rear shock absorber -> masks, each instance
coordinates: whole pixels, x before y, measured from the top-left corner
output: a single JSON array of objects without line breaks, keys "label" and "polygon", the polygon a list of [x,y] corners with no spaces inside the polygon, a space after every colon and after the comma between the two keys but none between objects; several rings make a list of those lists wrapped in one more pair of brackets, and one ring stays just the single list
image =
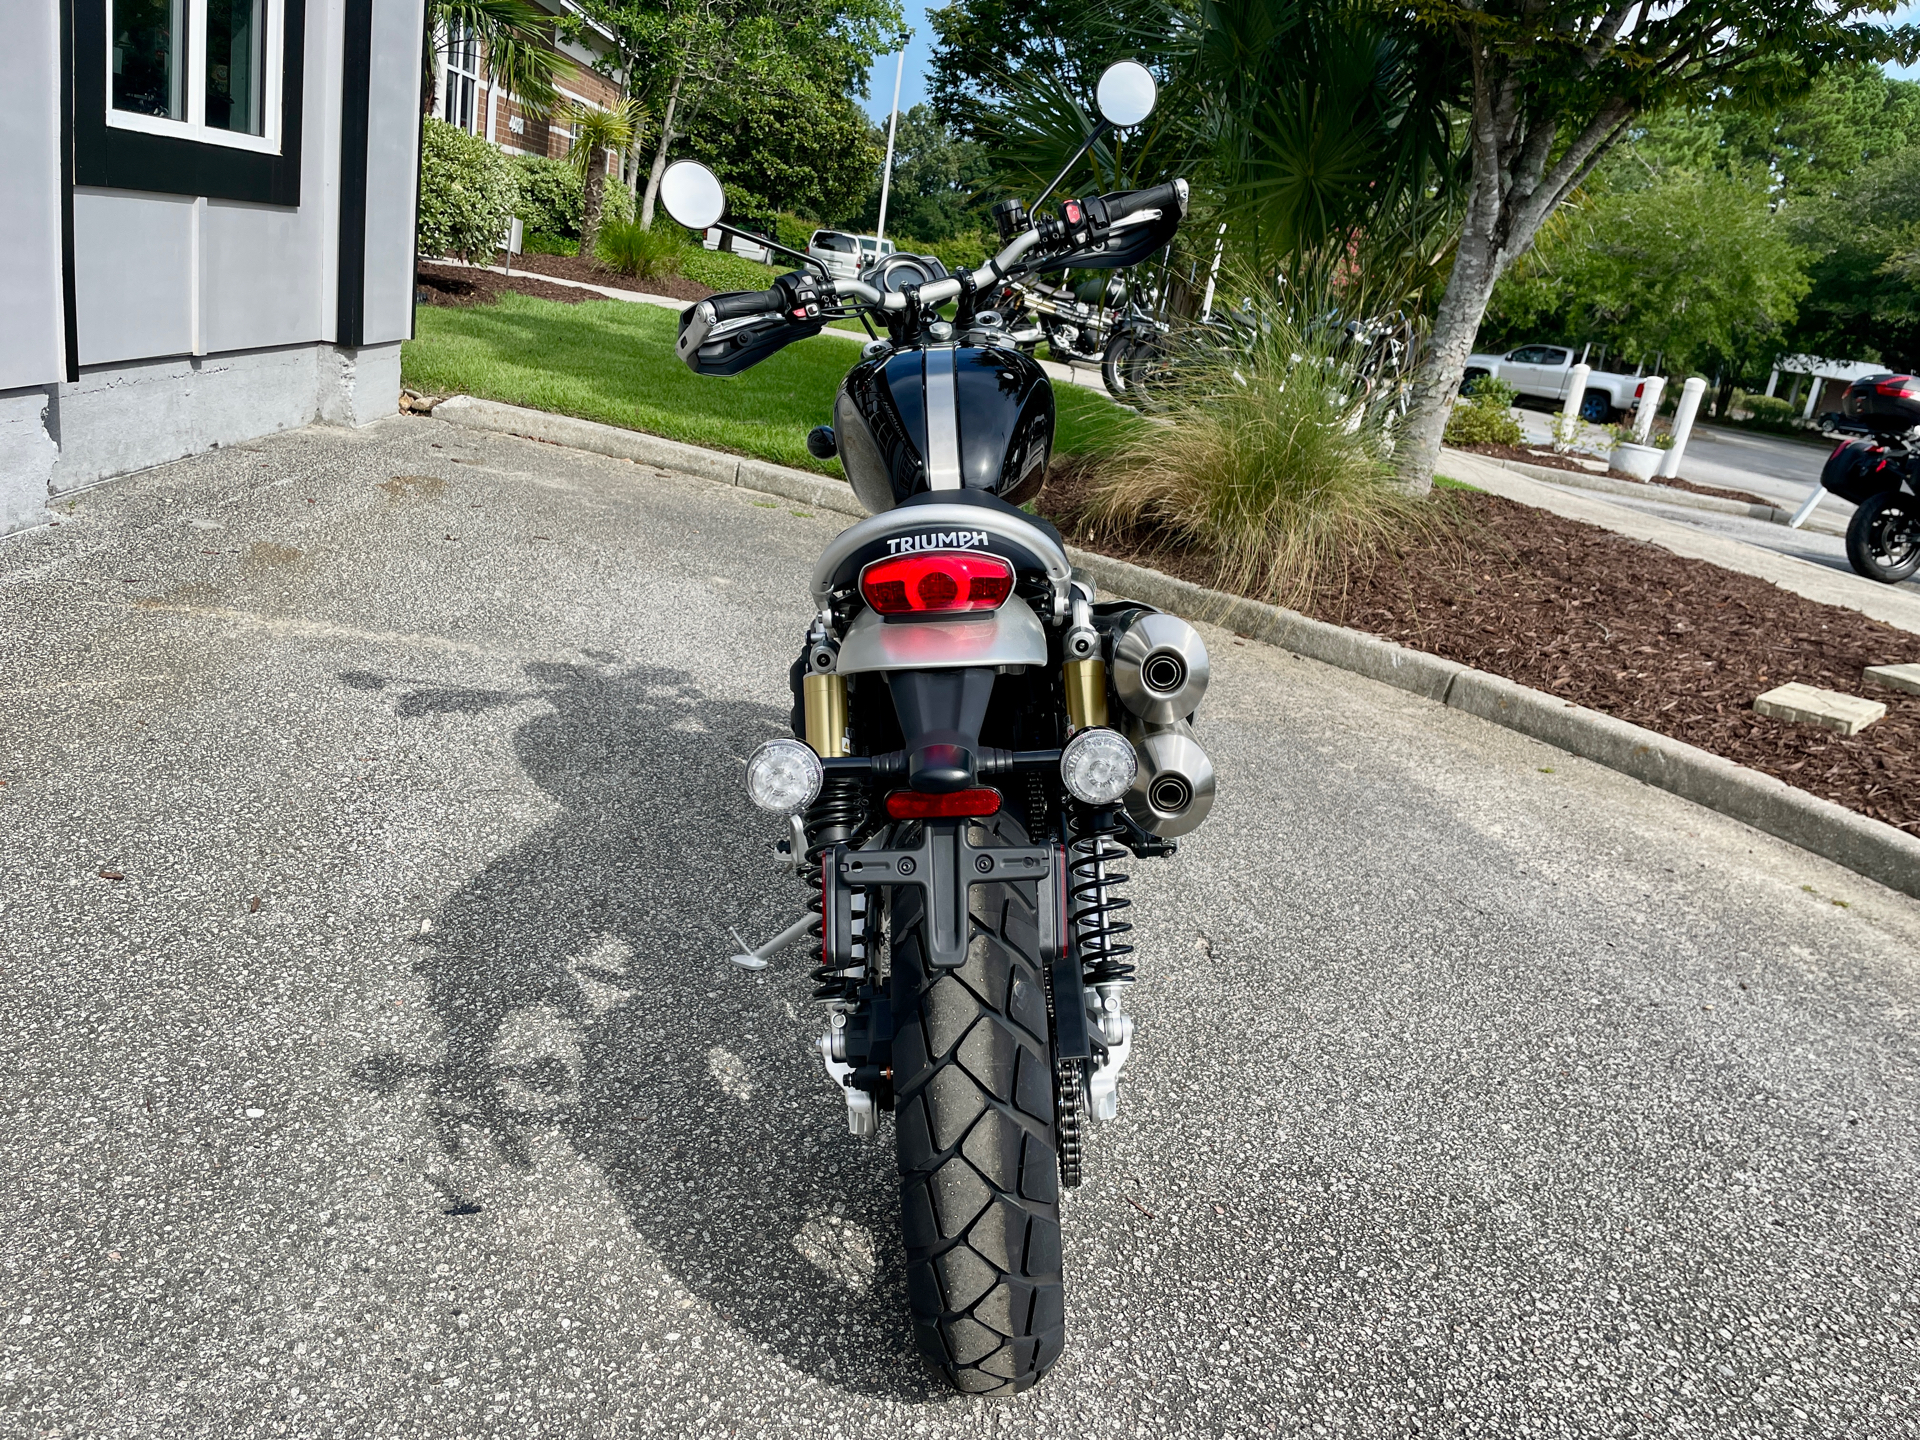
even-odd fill
[{"label": "rear shock absorber", "polygon": [[1070,927],[1078,941],[1085,984],[1096,989],[1103,997],[1134,979],[1133,946],[1119,938],[1132,930],[1131,924],[1118,918],[1118,913],[1131,906],[1131,900],[1115,892],[1117,888],[1131,877],[1111,867],[1126,852],[1115,838],[1123,829],[1114,806],[1091,807],[1075,801],[1072,807],[1072,840],[1069,859]]},{"label": "rear shock absorber", "polygon": [[[815,801],[805,812],[806,851],[803,872],[812,894],[811,906],[816,918],[811,933],[818,944],[823,926],[823,857],[836,845],[852,841],[864,826],[868,810],[860,783],[848,777],[828,777]],[[853,1003],[866,972],[866,955],[871,933],[867,891],[856,888],[852,897],[854,941],[852,948],[853,963],[845,968],[834,968],[823,953],[811,977],[815,985],[814,998],[827,1003]]]}]

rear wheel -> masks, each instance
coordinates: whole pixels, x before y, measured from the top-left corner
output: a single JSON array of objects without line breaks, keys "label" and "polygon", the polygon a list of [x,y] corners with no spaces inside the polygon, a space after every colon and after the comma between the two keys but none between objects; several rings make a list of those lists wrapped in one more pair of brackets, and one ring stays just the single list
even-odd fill
[{"label": "rear wheel", "polygon": [[1606,392],[1596,389],[1589,389],[1584,394],[1579,413],[1582,419],[1592,424],[1605,424],[1611,421],[1615,413],[1609,397]]},{"label": "rear wheel", "polygon": [[1846,534],[1846,548],[1850,564],[1861,576],[1885,583],[1897,583],[1912,577],[1920,568],[1920,506],[1915,496],[1899,491],[1890,491],[1871,496],[1857,507]]},{"label": "rear wheel", "polygon": [[[958,1391],[1009,1395],[1032,1387],[1056,1361],[1064,1346],[1064,1296],[1054,1124],[1055,1088],[1033,884],[974,887],[970,945],[962,967],[935,971],[926,964],[923,903],[917,890],[895,890],[892,923],[896,1130],[909,1294],[919,1348]],[[998,844],[1026,844],[1019,822],[1004,814],[982,823]]]}]

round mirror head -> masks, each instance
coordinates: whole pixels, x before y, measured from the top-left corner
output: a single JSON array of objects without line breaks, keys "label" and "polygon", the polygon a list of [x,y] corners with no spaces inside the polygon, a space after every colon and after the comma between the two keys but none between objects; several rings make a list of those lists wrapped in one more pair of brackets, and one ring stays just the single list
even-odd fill
[{"label": "round mirror head", "polygon": [[1150,71],[1137,61],[1121,61],[1110,66],[1099,79],[1096,94],[1097,108],[1104,119],[1117,128],[1128,128],[1143,122],[1154,110],[1157,100],[1157,85]]},{"label": "round mirror head", "polygon": [[725,213],[726,203],[721,183],[711,170],[696,161],[680,160],[669,166],[662,177],[659,193],[660,201],[673,220],[689,229],[704,230],[719,222]]}]

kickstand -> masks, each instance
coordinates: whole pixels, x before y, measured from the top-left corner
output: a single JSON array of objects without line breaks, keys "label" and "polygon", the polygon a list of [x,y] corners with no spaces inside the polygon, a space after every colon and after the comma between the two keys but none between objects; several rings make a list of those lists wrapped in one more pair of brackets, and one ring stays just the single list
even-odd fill
[{"label": "kickstand", "polygon": [[768,967],[770,955],[802,936],[818,921],[818,914],[810,910],[777,935],[757,947],[748,947],[735,927],[729,926],[729,932],[741,950],[730,957],[733,964],[747,970],[760,970]]}]

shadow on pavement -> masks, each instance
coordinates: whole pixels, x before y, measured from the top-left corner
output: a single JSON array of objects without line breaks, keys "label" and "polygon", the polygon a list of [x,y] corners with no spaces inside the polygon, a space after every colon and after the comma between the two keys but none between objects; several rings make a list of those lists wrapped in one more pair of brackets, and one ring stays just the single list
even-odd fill
[{"label": "shadow on pavement", "polygon": [[[680,672],[529,665],[530,692],[435,689],[355,671],[341,681],[368,692],[404,689],[395,708],[405,717],[543,700],[548,708],[516,731],[516,751],[526,771],[562,811],[448,898],[419,943],[425,952],[416,965],[445,1036],[445,1059],[425,1066],[396,1053],[373,1054],[354,1068],[357,1081],[385,1095],[424,1078],[428,1119],[441,1152],[465,1175],[488,1163],[533,1169],[541,1135],[557,1135],[605,1174],[636,1232],[676,1280],[748,1337],[802,1371],[854,1392],[911,1400],[944,1397],[911,1348],[891,1142],[851,1138],[809,1042],[817,1021],[799,962],[753,979],[725,966],[726,925],[764,905],[768,892],[803,893],[735,823],[745,810],[738,757],[784,724],[774,707],[709,700]],[[457,1213],[472,1213],[458,1187],[431,1178]]]}]

